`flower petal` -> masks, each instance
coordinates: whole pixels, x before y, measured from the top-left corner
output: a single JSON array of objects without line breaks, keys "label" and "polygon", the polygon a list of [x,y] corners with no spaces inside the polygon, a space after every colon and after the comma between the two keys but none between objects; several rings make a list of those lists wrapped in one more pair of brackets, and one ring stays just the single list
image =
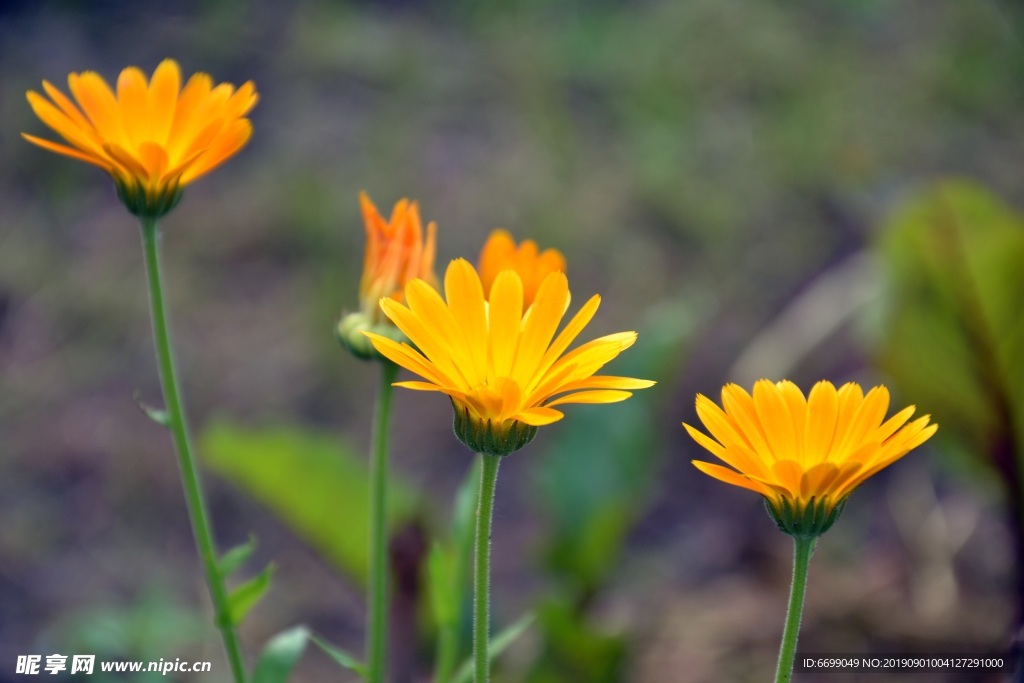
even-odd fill
[{"label": "flower petal", "polygon": [[697,460],[693,460],[692,463],[698,469],[706,474],[726,483],[736,486],[748,489],[769,498],[774,497],[774,493],[770,488],[759,482],[727,468],[715,464]]},{"label": "flower petal", "polygon": [[532,407],[520,411],[514,418],[528,425],[535,426],[543,426],[560,420],[565,416],[562,412],[546,407]]},{"label": "flower petal", "polygon": [[625,400],[632,396],[632,392],[613,390],[588,390],[574,393],[562,396],[545,404],[545,408],[568,403],[589,404],[611,403],[620,402]]},{"label": "flower petal", "polygon": [[497,276],[490,292],[488,322],[489,329],[488,348],[490,354],[489,363],[490,370],[488,380],[511,376],[513,364],[518,346],[523,308],[523,291],[522,282],[518,274],[507,269]]}]

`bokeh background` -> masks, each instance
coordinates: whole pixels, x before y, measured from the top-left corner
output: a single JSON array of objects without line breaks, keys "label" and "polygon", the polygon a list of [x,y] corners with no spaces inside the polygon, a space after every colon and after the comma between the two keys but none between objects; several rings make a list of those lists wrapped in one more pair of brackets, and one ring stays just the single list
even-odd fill
[{"label": "bokeh background", "polygon": [[[342,352],[331,331],[343,311],[354,309],[364,239],[356,195],[364,188],[385,211],[400,197],[419,199],[424,217],[439,223],[439,269],[456,256],[476,257],[490,229],[500,226],[565,252],[576,304],[598,291],[605,302],[588,334],[637,329],[640,341],[613,370],[659,380],[658,386],[619,406],[579,406],[503,465],[496,506],[494,586],[496,630],[532,611],[535,623],[502,657],[497,680],[570,683],[765,681],[774,667],[790,572],[791,542],[775,530],[756,497],[701,476],[688,461],[707,457],[679,426],[694,421],[693,395],[761,377],[889,384],[899,405],[915,403],[943,426],[932,441],[861,487],[814,557],[800,651],[843,653],[1006,651],[1020,618],[1022,361],[1024,60],[1014,5],[950,0],[669,0],[476,3],[459,0],[424,2],[0,2],[0,592],[0,681],[13,681],[17,654],[94,653],[107,659],[211,659],[215,672],[186,680],[228,680],[190,534],[169,437],[138,410],[132,394],[160,403],[137,230],[102,172],[26,145],[18,132],[50,136],[23,98],[45,78],[63,87],[68,71],[97,70],[111,82],[127,64],[151,71],[164,56],[236,84],[253,78],[261,94],[252,142],[242,154],[192,188],[165,222],[164,257],[178,357],[221,548],[258,536],[260,546],[239,582],[275,563],[274,585],[240,630],[250,662],[273,634],[301,622],[349,652],[362,649],[365,469],[376,368]],[[453,499],[472,461],[450,432],[450,407],[442,398],[399,391],[393,427],[396,582],[393,672],[398,681],[429,681],[434,643],[424,557],[432,542],[449,542]],[[356,680],[311,646],[293,681]],[[931,674],[914,680],[987,681],[996,677]]]}]

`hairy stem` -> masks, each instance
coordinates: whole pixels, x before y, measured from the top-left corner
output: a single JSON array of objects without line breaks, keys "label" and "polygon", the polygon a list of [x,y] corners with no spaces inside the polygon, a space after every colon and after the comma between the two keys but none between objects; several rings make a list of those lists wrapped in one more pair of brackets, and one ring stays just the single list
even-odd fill
[{"label": "hairy stem", "polygon": [[390,576],[387,547],[388,535],[387,510],[388,476],[388,431],[393,385],[399,367],[385,358],[381,363],[380,383],[377,394],[373,427],[373,441],[370,462],[370,541],[369,556],[367,632],[366,656],[369,683],[383,683],[385,674],[385,657],[388,632],[387,616],[388,590]]},{"label": "hairy stem", "polygon": [[795,546],[792,581],[787,613],[775,679],[775,683],[788,683],[792,678],[792,673],[803,608],[810,557],[817,538],[794,537]]},{"label": "hairy stem", "polygon": [[490,598],[489,591],[491,531],[495,488],[501,457],[481,454],[482,464],[482,473],[477,511],[474,571],[474,614],[473,637],[474,683],[487,683],[489,679],[489,642]]},{"label": "hairy stem", "polygon": [[160,235],[156,220],[144,218],[141,223],[155,346],[167,417],[167,425],[172,434],[192,529],[216,615],[215,622],[221,633],[235,683],[245,683],[245,674],[239,641],[230,617],[225,586],[217,567],[217,555],[200,480],[191,449],[187,424],[180,397],[165,307],[158,248]]}]

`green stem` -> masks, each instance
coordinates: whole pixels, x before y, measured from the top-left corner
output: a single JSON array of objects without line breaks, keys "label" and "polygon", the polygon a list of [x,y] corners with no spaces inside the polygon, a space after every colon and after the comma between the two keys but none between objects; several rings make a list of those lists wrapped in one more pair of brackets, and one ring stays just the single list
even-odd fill
[{"label": "green stem", "polygon": [[817,537],[794,537],[795,548],[794,552],[793,573],[788,608],[775,679],[775,683],[788,683],[791,679],[804,602],[809,562]]},{"label": "green stem", "polygon": [[235,683],[246,683],[240,645],[230,618],[225,587],[217,567],[217,555],[200,481],[191,450],[186,419],[181,402],[165,307],[158,249],[160,234],[155,219],[143,218],[141,222],[155,345],[167,416],[167,425],[173,437],[191,525],[216,615],[216,624],[220,630]]},{"label": "green stem", "polygon": [[474,622],[473,635],[474,683],[487,683],[489,679],[489,643],[490,599],[489,590],[491,533],[494,497],[500,457],[481,454],[482,466],[476,524],[474,575]]},{"label": "green stem", "polygon": [[370,533],[366,656],[369,683],[384,683],[385,659],[387,633],[387,599],[389,576],[387,538],[388,430],[393,383],[399,366],[383,358],[374,417],[372,449],[370,463]]}]

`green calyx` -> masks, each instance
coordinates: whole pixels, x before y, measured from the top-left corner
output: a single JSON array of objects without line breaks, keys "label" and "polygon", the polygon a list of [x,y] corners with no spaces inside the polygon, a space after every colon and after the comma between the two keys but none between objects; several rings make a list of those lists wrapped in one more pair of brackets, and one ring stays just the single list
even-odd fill
[{"label": "green calyx", "polygon": [[399,342],[407,341],[402,332],[389,321],[375,322],[372,317],[362,312],[356,312],[345,315],[335,327],[335,335],[342,346],[357,357],[366,360],[386,360],[376,349],[371,341],[363,332],[371,332]]},{"label": "green calyx", "polygon": [[837,504],[828,498],[817,499],[812,497],[807,503],[803,504],[784,498],[773,500],[765,498],[765,506],[768,513],[781,531],[796,538],[815,538],[829,530],[843,511],[845,504],[845,499]]},{"label": "green calyx", "polygon": [[132,180],[115,179],[115,186],[118,197],[131,213],[139,218],[156,220],[164,216],[176,207],[183,195],[184,188],[175,182],[167,185],[155,193],[147,191],[146,187]]},{"label": "green calyx", "polygon": [[500,423],[496,423],[490,420],[483,420],[472,414],[468,407],[453,400],[454,417],[453,424],[455,434],[464,444],[474,452],[488,456],[504,457],[524,447],[536,436],[538,428],[515,420],[510,420]]}]

